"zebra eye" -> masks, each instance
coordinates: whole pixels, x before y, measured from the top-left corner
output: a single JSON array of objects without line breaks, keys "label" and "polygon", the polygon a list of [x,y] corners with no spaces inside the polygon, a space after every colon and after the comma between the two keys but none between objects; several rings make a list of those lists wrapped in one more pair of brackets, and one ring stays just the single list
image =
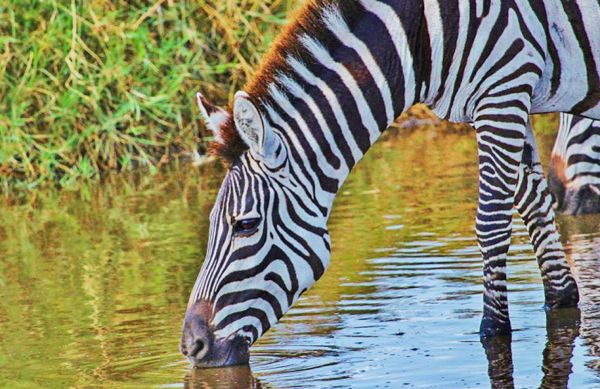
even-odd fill
[{"label": "zebra eye", "polygon": [[260,218],[249,218],[247,219],[238,220],[234,222],[234,234],[239,235],[249,235],[255,232],[260,222]]}]

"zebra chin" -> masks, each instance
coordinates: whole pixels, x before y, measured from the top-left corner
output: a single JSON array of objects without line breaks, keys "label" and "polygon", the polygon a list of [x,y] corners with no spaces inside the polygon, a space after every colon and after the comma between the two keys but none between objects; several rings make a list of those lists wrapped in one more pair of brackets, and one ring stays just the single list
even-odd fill
[{"label": "zebra chin", "polygon": [[566,214],[575,215],[582,215],[587,214],[600,213],[600,186],[588,184],[574,190],[567,190],[561,211]]},{"label": "zebra chin", "polygon": [[249,343],[246,338],[239,336],[232,336],[226,339],[219,339],[215,337],[214,331],[208,323],[210,322],[210,304],[202,301],[195,303],[188,308],[183,325],[180,349],[182,353],[195,368],[212,368],[242,365],[247,365],[249,362]]},{"label": "zebra chin", "polygon": [[580,215],[600,213],[600,185],[593,183],[586,183],[577,185],[573,182],[569,182],[564,173],[565,169],[565,165],[560,158],[553,156],[548,176],[548,186],[554,198],[556,211],[566,215]]},{"label": "zebra chin", "polygon": [[589,184],[587,184],[577,188],[569,188],[562,191],[559,195],[555,197],[558,200],[556,206],[557,211],[567,215],[582,215],[600,213],[600,186]]}]

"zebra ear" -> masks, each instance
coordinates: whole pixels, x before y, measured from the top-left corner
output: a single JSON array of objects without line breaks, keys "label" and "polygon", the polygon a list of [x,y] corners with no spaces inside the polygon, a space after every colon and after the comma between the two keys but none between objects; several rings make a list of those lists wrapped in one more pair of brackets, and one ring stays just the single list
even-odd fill
[{"label": "zebra ear", "polygon": [[228,112],[221,108],[213,105],[208,102],[201,93],[197,93],[197,102],[203,119],[207,127],[213,134],[215,141],[219,142],[222,141],[221,130],[226,123],[232,117]]},{"label": "zebra ear", "polygon": [[244,142],[249,146],[250,150],[265,160],[276,159],[276,155],[281,143],[279,138],[265,121],[257,108],[251,100],[249,95],[246,92],[240,91],[235,94],[233,109],[234,122],[239,133]]}]

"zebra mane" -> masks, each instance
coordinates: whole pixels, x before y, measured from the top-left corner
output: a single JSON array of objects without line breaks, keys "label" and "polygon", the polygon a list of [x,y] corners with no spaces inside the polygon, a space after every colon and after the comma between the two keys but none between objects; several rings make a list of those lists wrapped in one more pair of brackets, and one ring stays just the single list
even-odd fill
[{"label": "zebra mane", "polygon": [[[347,20],[350,25],[359,8],[359,0],[308,0],[293,16],[291,21],[279,35],[263,58],[255,74],[244,87],[257,107],[264,108],[272,103],[272,98],[270,92],[274,86],[280,86],[282,77],[293,74],[288,62],[288,58],[292,57],[307,64],[314,62],[314,58],[309,54],[301,42],[302,38],[308,36],[327,47],[332,48],[339,44],[327,29],[323,20],[324,11],[335,10]],[[210,153],[229,163],[235,163],[248,148],[239,135],[232,120],[230,120],[222,126],[221,140],[213,142],[210,146]]]},{"label": "zebra mane", "polygon": [[[234,164],[248,148],[248,146],[242,139],[237,131],[235,124],[231,116],[230,116],[224,124],[220,128],[219,139],[211,142],[208,150],[209,154],[217,157],[230,164]],[[227,110],[231,113],[231,108]]]}]

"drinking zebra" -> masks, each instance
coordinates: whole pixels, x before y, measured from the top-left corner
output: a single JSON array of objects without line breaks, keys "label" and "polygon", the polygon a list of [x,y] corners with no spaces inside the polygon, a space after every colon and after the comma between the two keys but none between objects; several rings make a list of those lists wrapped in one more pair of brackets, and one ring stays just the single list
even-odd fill
[{"label": "drinking zebra", "polygon": [[471,122],[476,130],[480,173],[476,231],[483,258],[484,292],[480,332],[483,337],[506,334],[511,330],[507,301],[506,256],[510,243],[513,205],[527,224],[543,280],[546,306],[550,309],[577,305],[578,292],[555,227],[551,199],[536,150],[528,114],[559,111],[600,119],[600,15],[600,4],[596,1],[385,0],[310,0],[274,45],[245,91],[236,93],[231,109],[216,108],[199,94],[199,107],[208,127],[216,134],[212,151],[230,164],[210,217],[210,232],[206,257],[190,296],[183,327],[181,350],[195,366],[206,367],[248,363],[250,345],[281,318],[294,302],[322,276],[330,259],[330,239],[326,225],[336,194],[353,167],[392,121],[416,102],[426,103],[438,116],[456,122]]},{"label": "drinking zebra", "polygon": [[600,122],[585,118],[561,113],[559,132],[553,150],[549,173],[549,187],[556,200],[556,210],[568,214],[583,214],[600,212]]}]

